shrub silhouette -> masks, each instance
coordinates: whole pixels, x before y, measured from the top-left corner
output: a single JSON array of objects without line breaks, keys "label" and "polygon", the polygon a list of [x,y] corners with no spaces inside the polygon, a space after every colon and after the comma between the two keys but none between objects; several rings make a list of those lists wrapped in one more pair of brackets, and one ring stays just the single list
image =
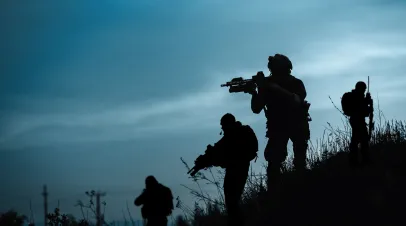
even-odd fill
[{"label": "shrub silhouette", "polygon": [[10,210],[8,211],[0,214],[0,226],[23,226],[25,222],[26,222],[28,218],[24,215],[19,215],[16,211],[12,210]]},{"label": "shrub silhouette", "polygon": [[52,226],[88,226],[90,225],[87,221],[83,219],[78,222],[73,215],[65,214],[61,214],[59,208],[55,208],[54,213],[48,213],[47,217],[48,219],[47,225]]}]

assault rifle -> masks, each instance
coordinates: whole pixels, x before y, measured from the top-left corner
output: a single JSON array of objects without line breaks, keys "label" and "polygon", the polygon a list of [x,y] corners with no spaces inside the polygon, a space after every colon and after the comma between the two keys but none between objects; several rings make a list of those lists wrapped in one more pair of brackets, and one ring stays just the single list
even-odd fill
[{"label": "assault rifle", "polygon": [[200,160],[205,157],[204,155],[200,155],[195,161],[195,163],[194,167],[190,169],[187,173],[188,174],[190,174],[193,178],[197,172],[198,173],[201,170],[205,168],[210,167],[202,164],[198,164],[199,160]]},{"label": "assault rifle", "polygon": [[199,155],[195,161],[195,163],[194,167],[189,170],[188,173],[189,174],[193,177],[194,177],[196,173],[203,169],[214,166],[218,166],[224,168],[225,166],[225,160],[222,155],[222,153],[219,153],[216,149],[216,145],[213,147],[212,145],[208,145],[204,155]]},{"label": "assault rifle", "polygon": [[[230,93],[236,93],[240,92],[249,93],[253,92],[258,87],[257,82],[260,80],[265,80],[267,79],[262,71],[259,71],[256,75],[252,76],[252,79],[244,79],[241,77],[234,78],[230,81],[225,83],[226,84],[221,84],[221,87],[230,87],[229,90]],[[311,104],[306,101],[302,102],[293,101],[292,95],[293,94],[276,84],[272,84],[265,89],[271,92],[273,97],[280,100],[284,100],[292,106],[300,107],[304,106],[306,112],[306,116],[308,121],[312,121],[312,120],[308,112]],[[264,110],[266,115],[268,110],[265,106]]]},{"label": "assault rifle", "polygon": [[226,84],[221,84],[221,87],[230,87],[229,90],[230,93],[236,93],[241,92],[248,93],[256,89],[257,87],[257,83],[258,79],[264,79],[265,77],[264,73],[261,71],[260,71],[250,79],[245,79],[241,77],[238,77],[234,78],[230,81],[225,83]]}]

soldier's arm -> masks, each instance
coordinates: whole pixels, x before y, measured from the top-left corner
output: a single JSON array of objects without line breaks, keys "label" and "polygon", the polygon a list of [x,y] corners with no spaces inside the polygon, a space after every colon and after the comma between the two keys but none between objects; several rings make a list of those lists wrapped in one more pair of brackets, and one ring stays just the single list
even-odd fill
[{"label": "soldier's arm", "polygon": [[139,206],[144,204],[145,202],[145,189],[142,194],[138,197],[135,199],[134,204],[135,206]]},{"label": "soldier's arm", "polygon": [[366,115],[365,113],[365,117],[369,117],[372,112],[372,108],[368,106],[368,109]]},{"label": "soldier's arm", "polygon": [[299,99],[304,100],[307,96],[307,92],[303,82],[301,81],[303,80],[297,79],[296,81],[296,85],[295,94],[296,94],[301,98]]},{"label": "soldier's arm", "polygon": [[363,104],[364,108],[363,109],[364,117],[369,117],[369,116],[372,112],[373,109],[369,106],[368,102],[365,98],[364,102],[364,106]]},{"label": "soldier's arm", "polygon": [[225,149],[227,148],[225,148],[226,146],[226,142],[227,144],[226,139],[224,135],[219,141],[214,144],[212,151],[220,152]]},{"label": "soldier's arm", "polygon": [[255,92],[255,93],[252,94],[251,105],[251,109],[253,113],[258,114],[260,113],[265,106],[265,103],[263,95],[260,92],[259,94]]},{"label": "soldier's arm", "polygon": [[373,108],[373,103],[370,93],[367,93],[365,100],[367,107],[367,111],[366,115],[367,115],[366,117],[370,116],[370,114],[372,114],[374,109]]}]

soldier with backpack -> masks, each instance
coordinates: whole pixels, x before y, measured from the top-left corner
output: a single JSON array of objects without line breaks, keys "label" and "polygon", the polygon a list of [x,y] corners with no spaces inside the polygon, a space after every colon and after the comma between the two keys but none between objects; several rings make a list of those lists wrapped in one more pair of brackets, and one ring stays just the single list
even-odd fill
[{"label": "soldier with backpack", "polygon": [[167,216],[171,215],[174,208],[173,203],[173,198],[171,190],[167,187],[161,184],[156,180],[154,176],[148,176],[145,181],[146,187],[141,195],[135,199],[134,204],[137,206],[143,205],[141,211],[142,217],[147,220],[147,226],[167,226]]},{"label": "soldier with backpack", "polygon": [[370,117],[373,111],[372,103],[372,99],[368,91],[365,97],[365,91],[367,90],[367,86],[365,82],[359,81],[351,92],[347,92],[343,94],[341,101],[342,110],[345,115],[349,117],[350,125],[352,129],[352,133],[350,147],[350,151],[349,158],[350,166],[354,167],[358,165],[358,144],[362,144],[360,150],[364,163],[369,163],[369,143],[370,135],[368,132],[367,126],[365,121],[365,117]]},{"label": "soldier with backpack", "polygon": [[214,146],[209,145],[204,155],[200,155],[195,162],[195,166],[188,172],[193,177],[199,170],[213,166],[217,166],[225,168],[224,188],[225,202],[228,214],[228,225],[238,226],[239,225],[244,225],[244,219],[239,206],[239,202],[244,189],[248,174],[250,165],[250,161],[256,159],[258,148],[258,140],[253,130],[247,125],[242,125],[232,114],[228,113],[221,118],[221,124],[224,135]]}]

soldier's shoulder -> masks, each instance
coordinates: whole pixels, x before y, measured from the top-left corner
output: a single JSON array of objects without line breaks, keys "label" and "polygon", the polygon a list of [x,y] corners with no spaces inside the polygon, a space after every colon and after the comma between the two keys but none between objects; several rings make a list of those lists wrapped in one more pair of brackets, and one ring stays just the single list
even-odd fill
[{"label": "soldier's shoulder", "polygon": [[355,93],[355,91],[353,90],[349,91],[348,91],[343,94],[343,98],[344,96],[347,97],[351,97],[351,98],[356,96]]},{"label": "soldier's shoulder", "polygon": [[302,80],[293,75],[290,75],[288,76],[290,80],[292,80],[296,82],[302,82]]},{"label": "soldier's shoulder", "polygon": [[247,132],[250,133],[254,132],[254,131],[251,126],[247,125],[243,125],[242,128],[244,132],[245,130],[246,134]]},{"label": "soldier's shoulder", "polygon": [[161,185],[163,189],[167,191],[167,192],[171,192],[171,189],[168,187],[164,185]]},{"label": "soldier's shoulder", "polygon": [[251,126],[244,124],[246,125],[241,125],[245,128],[252,129]]}]

